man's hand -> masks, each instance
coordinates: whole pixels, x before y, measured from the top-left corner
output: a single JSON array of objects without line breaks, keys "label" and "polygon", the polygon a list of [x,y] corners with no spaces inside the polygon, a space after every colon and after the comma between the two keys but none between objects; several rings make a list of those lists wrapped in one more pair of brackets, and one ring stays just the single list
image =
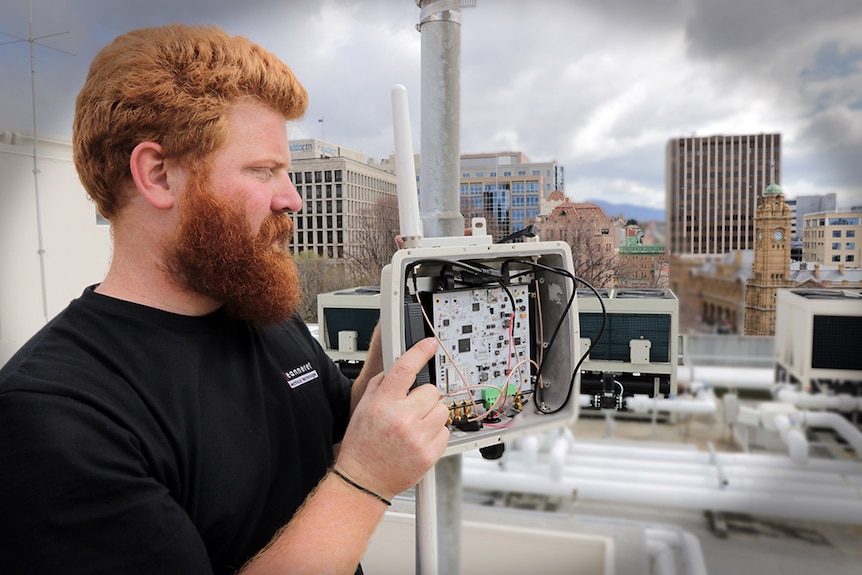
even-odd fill
[{"label": "man's hand", "polygon": [[438,343],[432,338],[426,338],[415,345],[397,360],[387,374],[380,374],[370,379],[360,401],[356,407],[342,442],[337,463],[338,467],[356,482],[388,499],[416,484],[441,456],[448,442],[449,432],[445,425],[449,410],[439,401],[440,395],[434,385],[422,385],[407,393],[417,373],[435,353]]}]

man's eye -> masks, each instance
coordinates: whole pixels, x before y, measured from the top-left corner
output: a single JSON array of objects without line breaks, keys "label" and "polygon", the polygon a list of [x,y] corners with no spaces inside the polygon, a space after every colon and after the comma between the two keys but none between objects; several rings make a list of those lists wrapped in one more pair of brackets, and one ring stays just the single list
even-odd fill
[{"label": "man's eye", "polygon": [[256,174],[262,178],[266,178],[267,179],[273,177],[274,173],[272,168],[264,167],[259,168],[255,168],[254,171]]}]

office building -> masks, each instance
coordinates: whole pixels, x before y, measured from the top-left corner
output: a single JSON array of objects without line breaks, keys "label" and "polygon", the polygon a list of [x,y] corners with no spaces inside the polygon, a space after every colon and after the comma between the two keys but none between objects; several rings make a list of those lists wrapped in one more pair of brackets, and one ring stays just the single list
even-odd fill
[{"label": "office building", "polygon": [[846,210],[842,211],[826,211],[806,214],[803,220],[803,261],[836,265],[842,264],[846,267],[860,267],[860,260],[862,256],[862,212]]},{"label": "office building", "polygon": [[804,217],[808,214],[818,212],[831,212],[836,210],[837,206],[837,197],[835,193],[821,195],[799,196],[795,199],[787,200],[787,203],[791,208],[792,213],[794,217],[793,226],[793,230],[791,234],[792,239],[801,240],[803,235],[803,223]]},{"label": "office building", "polygon": [[361,153],[314,139],[292,141],[290,147],[292,160],[290,171],[291,177],[304,203],[303,208],[294,215],[295,226],[292,245],[295,252],[311,250],[319,255],[339,259],[350,256],[362,240],[359,230],[363,228],[364,220],[377,202],[387,197],[396,197],[396,177],[367,162],[366,157]]},{"label": "office building", "polygon": [[759,134],[755,135],[693,137],[671,139],[666,145],[666,182],[667,246],[671,255],[718,255],[739,249],[753,249],[755,244],[754,218],[759,194],[771,183],[781,183],[781,134]]},{"label": "office building", "polygon": [[500,152],[487,154],[461,154],[460,195],[460,209],[466,221],[474,217],[486,217],[489,231],[496,240],[523,229],[539,216],[542,204],[556,191],[564,192],[564,168],[555,161],[539,163],[531,162],[523,152]]},{"label": "office building", "polygon": [[[460,211],[466,223],[475,217],[484,217],[487,221],[489,233],[497,240],[509,234],[523,229],[529,224],[534,222],[540,213],[549,213],[550,209],[543,210],[554,192],[565,192],[564,168],[555,161],[534,163],[523,152],[498,152],[485,154],[461,154],[460,159]],[[396,166],[394,154],[374,165],[387,172],[395,174]],[[419,180],[421,158],[416,154],[414,161],[417,177],[417,189],[422,186]]]}]

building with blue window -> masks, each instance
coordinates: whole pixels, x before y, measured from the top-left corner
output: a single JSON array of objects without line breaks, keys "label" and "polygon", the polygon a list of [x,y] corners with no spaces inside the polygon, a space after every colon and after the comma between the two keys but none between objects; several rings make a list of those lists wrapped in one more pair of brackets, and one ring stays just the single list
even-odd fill
[{"label": "building with blue window", "polygon": [[499,152],[487,154],[465,154],[461,156],[460,193],[460,210],[466,222],[475,217],[483,217],[487,219],[489,233],[497,240],[509,234],[523,229],[538,218],[541,206],[556,191],[564,192],[564,168],[555,161],[534,164],[523,152]]},{"label": "building with blue window", "polygon": [[862,259],[862,211],[841,210],[843,211],[818,212],[806,214],[803,221],[803,261],[821,263],[833,265],[843,264],[847,267],[860,267],[860,259]]}]

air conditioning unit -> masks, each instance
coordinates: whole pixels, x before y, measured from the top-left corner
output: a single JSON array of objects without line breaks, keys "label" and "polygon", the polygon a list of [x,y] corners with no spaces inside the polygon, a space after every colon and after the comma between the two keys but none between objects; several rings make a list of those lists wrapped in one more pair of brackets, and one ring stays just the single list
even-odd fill
[{"label": "air conditioning unit", "polygon": [[623,388],[623,395],[642,394],[657,396],[677,393],[678,333],[679,301],[673,292],[667,289],[603,289],[598,291],[607,313],[604,331],[599,339],[602,322],[602,309],[598,299],[590,289],[578,289],[581,350],[586,350],[592,345],[589,355],[581,367],[581,393],[593,394],[602,392],[602,373],[611,372]]},{"label": "air conditioning unit", "polygon": [[369,348],[374,329],[380,318],[380,288],[375,286],[363,286],[319,294],[317,298],[318,316],[318,339],[325,351],[347,375],[354,377],[365,358]]},{"label": "air conditioning unit", "polygon": [[814,289],[786,289],[777,291],[776,304],[775,346],[776,380],[798,384],[806,391],[816,390],[818,386],[828,385],[835,391],[857,393],[862,380],[862,290]]}]

